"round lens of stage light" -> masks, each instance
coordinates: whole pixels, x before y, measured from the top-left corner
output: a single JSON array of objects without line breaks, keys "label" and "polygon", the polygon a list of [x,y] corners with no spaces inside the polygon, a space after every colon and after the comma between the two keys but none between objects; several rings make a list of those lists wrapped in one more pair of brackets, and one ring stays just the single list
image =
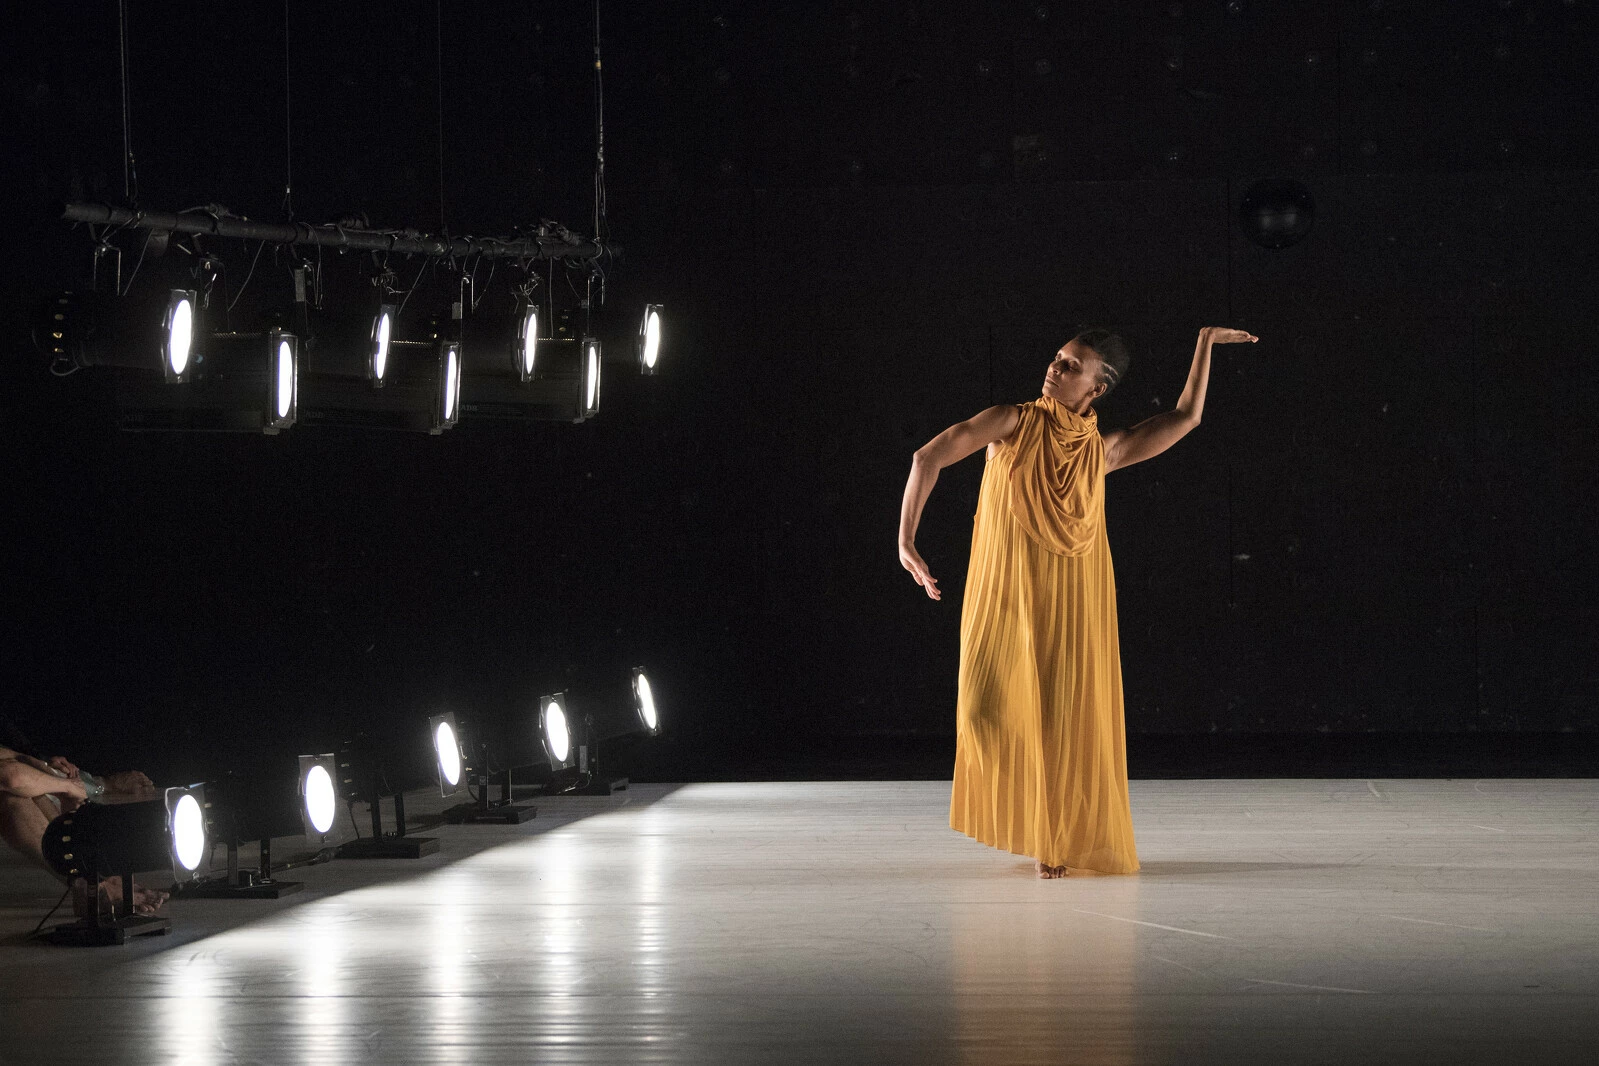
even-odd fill
[{"label": "round lens of stage light", "polygon": [[658,358],[661,340],[661,325],[659,312],[652,307],[647,313],[644,331],[644,346],[642,356],[643,365],[647,369],[654,369]]},{"label": "round lens of stage light", "polygon": [[336,800],[332,778],[324,766],[314,764],[307,773],[304,784],[304,800],[308,817],[313,829],[320,834],[328,833],[333,827],[336,810]]},{"label": "round lens of stage light", "polygon": [[544,711],[545,733],[552,754],[558,761],[565,762],[570,752],[570,737],[565,716],[561,707],[556,701],[548,701]]},{"label": "round lens of stage light", "polygon": [[637,709],[641,719],[647,728],[654,730],[658,725],[658,717],[651,687],[646,674],[640,673],[635,676],[635,696]]},{"label": "round lens of stage light", "polygon": [[446,784],[453,787],[459,783],[462,768],[459,749],[454,731],[448,721],[441,721],[436,728],[435,740],[440,770]]},{"label": "round lens of stage light", "polygon": [[529,309],[523,318],[521,336],[521,371],[524,379],[532,377],[534,371],[538,326],[537,309]]},{"label": "round lens of stage light", "polygon": [[386,309],[379,314],[374,325],[374,343],[372,355],[372,371],[374,378],[380,381],[384,378],[392,328],[391,314]]},{"label": "round lens of stage light", "polygon": [[186,295],[176,298],[170,306],[166,350],[168,366],[172,374],[181,375],[186,371],[190,358],[193,336],[193,324],[194,310],[192,302]]},{"label": "round lens of stage light", "polygon": [[172,812],[172,834],[174,851],[180,865],[186,870],[192,871],[197,869],[204,857],[206,841],[203,813],[198,802],[192,794],[186,793],[177,800]]},{"label": "round lens of stage light", "polygon": [[295,388],[295,363],[292,345],[286,340],[280,340],[276,356],[276,411],[278,419],[286,418],[292,408]]},{"label": "round lens of stage light", "polygon": [[452,420],[455,416],[455,411],[459,382],[459,349],[452,345],[447,351],[446,359],[445,388],[443,403],[443,416],[446,421]]},{"label": "round lens of stage light", "polygon": [[598,401],[600,370],[600,351],[597,345],[587,346],[585,396],[585,410],[592,413],[597,407]]}]

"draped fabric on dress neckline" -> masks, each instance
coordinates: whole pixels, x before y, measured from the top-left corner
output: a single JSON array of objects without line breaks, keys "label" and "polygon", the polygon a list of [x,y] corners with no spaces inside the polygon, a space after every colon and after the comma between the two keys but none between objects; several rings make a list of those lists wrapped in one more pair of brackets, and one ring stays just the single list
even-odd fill
[{"label": "draped fabric on dress neckline", "polygon": [[1021,417],[1010,444],[1016,450],[1012,471],[1011,513],[1029,536],[1046,550],[1063,555],[1083,555],[1094,545],[1101,520],[1104,484],[1103,449],[1100,445],[1096,411],[1091,408],[1085,417],[1047,396],[1021,406]]}]

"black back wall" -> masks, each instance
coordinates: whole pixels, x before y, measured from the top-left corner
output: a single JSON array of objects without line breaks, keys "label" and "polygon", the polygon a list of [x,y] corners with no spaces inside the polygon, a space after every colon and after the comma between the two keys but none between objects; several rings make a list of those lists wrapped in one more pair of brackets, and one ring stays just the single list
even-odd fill
[{"label": "black back wall", "polygon": [[[1129,728],[1132,732],[1595,730],[1593,486],[1597,157],[1592,3],[1466,5],[691,4],[604,9],[610,231],[626,252],[610,272],[601,336],[621,346],[646,299],[668,305],[666,372],[647,382],[611,366],[599,420],[516,431],[466,424],[438,439],[297,428],[278,438],[135,437],[114,432],[103,381],[51,377],[26,340],[26,309],[47,290],[82,283],[88,238],[41,216],[52,199],[121,195],[115,5],[43,13],[13,31],[25,61],[5,74],[18,142],[19,248],[6,267],[11,355],[5,362],[13,603],[5,636],[11,716],[48,742],[193,772],[268,749],[320,746],[355,728],[411,726],[440,706],[497,716],[589,673],[653,665],[678,743],[731,751],[766,737],[952,732],[960,597],[982,459],[946,470],[924,515],[919,545],[949,595],[933,604],[896,563],[893,534],[911,451],[941,429],[991,403],[1032,399],[1051,352],[1079,327],[1110,326],[1132,342],[1132,372],[1100,408],[1103,425],[1125,426],[1176,402],[1201,325],[1246,327],[1262,341],[1217,349],[1203,425],[1166,455],[1109,478]],[[590,228],[590,10],[574,4],[444,6],[444,220],[456,232],[498,232],[547,216]],[[296,217],[319,220],[362,209],[378,224],[436,227],[439,213],[435,5],[304,5],[290,4]],[[283,12],[273,4],[173,17],[133,2],[130,62],[140,202],[165,209],[218,201],[253,217],[279,217],[283,191]],[[1233,219],[1242,189],[1261,176],[1297,177],[1318,203],[1309,239],[1277,252],[1249,244]],[[253,285],[283,288],[285,271],[269,265]]]}]

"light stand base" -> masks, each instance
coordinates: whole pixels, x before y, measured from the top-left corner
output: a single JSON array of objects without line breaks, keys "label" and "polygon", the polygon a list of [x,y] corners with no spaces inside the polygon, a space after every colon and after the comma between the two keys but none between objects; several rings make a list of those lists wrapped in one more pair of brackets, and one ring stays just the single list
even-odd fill
[{"label": "light stand base", "polygon": [[369,837],[347,842],[338,848],[336,857],[358,859],[414,859],[435,853],[440,849],[436,837],[382,836],[374,838]]},{"label": "light stand base", "polygon": [[170,919],[164,917],[135,915],[123,918],[104,920],[92,925],[86,919],[53,927],[44,938],[53,944],[67,946],[104,946],[124,944],[130,939],[142,936],[168,934],[171,926]]},{"label": "light stand base", "polygon": [[171,895],[175,899],[274,899],[300,891],[304,888],[303,882],[267,880],[256,880],[247,875],[238,884],[223,880],[198,881],[178,886]]},{"label": "light stand base", "polygon": [[446,821],[451,824],[518,824],[536,816],[537,808],[533,805],[519,805],[504,800],[490,805],[485,809],[474,803],[463,803],[446,809],[443,813]]}]

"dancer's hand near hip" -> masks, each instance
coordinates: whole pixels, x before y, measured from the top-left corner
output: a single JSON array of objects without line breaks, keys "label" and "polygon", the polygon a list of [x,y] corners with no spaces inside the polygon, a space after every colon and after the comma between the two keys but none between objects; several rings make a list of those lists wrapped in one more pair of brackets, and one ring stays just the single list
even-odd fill
[{"label": "dancer's hand near hip", "polygon": [[925,590],[930,598],[937,600],[941,598],[941,592],[937,587],[937,579],[931,575],[926,564],[913,545],[901,544],[899,548],[899,557],[902,565]]},{"label": "dancer's hand near hip", "polygon": [[993,406],[962,422],[948,428],[915,452],[903,497],[898,537],[899,557],[902,565],[935,601],[942,597],[936,582],[915,547],[914,542],[923,507],[942,469],[1011,434],[1019,424],[1020,412],[1016,405]]}]

